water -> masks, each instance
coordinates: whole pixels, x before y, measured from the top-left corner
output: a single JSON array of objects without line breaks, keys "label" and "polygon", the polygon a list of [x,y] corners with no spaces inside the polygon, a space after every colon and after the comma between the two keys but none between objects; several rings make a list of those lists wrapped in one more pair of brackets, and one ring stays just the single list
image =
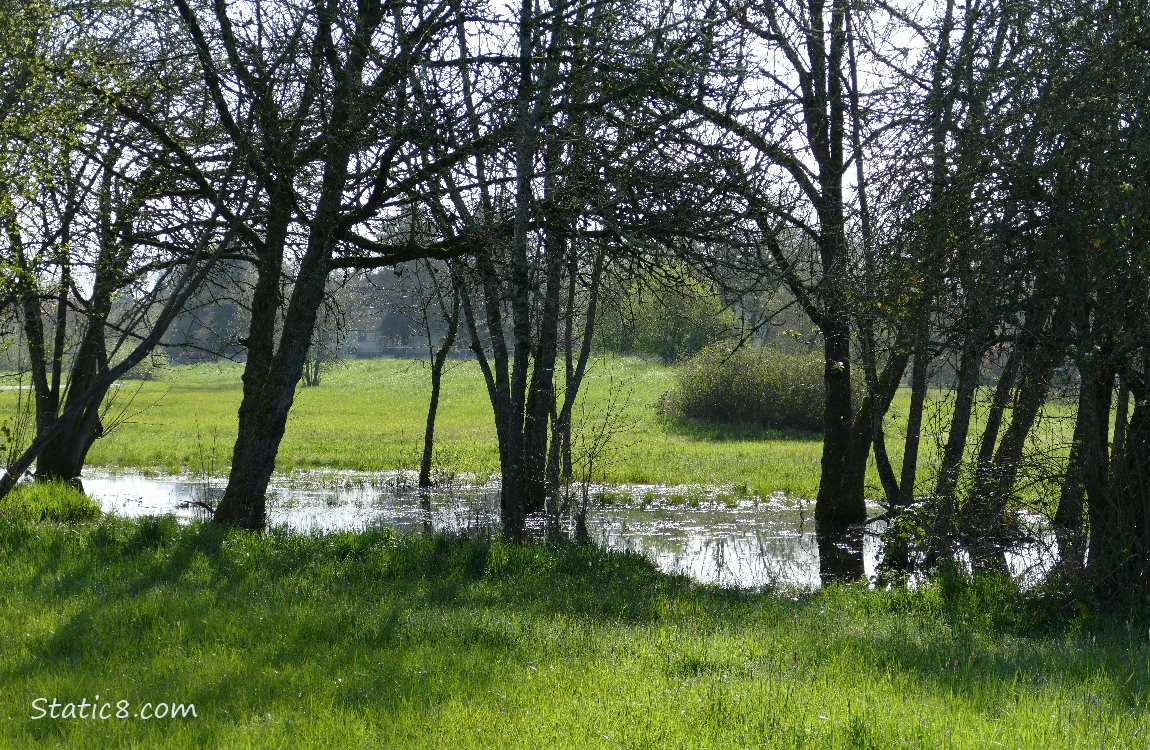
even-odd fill
[{"label": "water", "polygon": [[[653,485],[593,486],[586,525],[592,540],[607,548],[642,553],[667,572],[685,574],[701,582],[744,588],[784,585],[815,588],[828,571],[820,569],[820,550],[812,516],[813,502],[782,497],[742,497],[726,492]],[[430,496],[430,511],[424,509],[410,473],[363,474],[322,472],[275,481],[269,491],[268,523],[302,533],[358,530],[383,525],[408,534],[431,530],[453,533],[494,530],[498,525],[498,484],[456,484],[436,489]],[[92,473],[83,479],[85,490],[100,503],[105,512],[131,517],[171,514],[185,520],[208,517],[205,508],[220,498],[226,479],[177,476],[151,477],[130,473]],[[873,580],[880,557],[879,524],[872,524],[861,535],[863,573]],[[1009,559],[1016,576],[1045,572],[1051,561],[1037,548]],[[531,519],[534,530],[541,534],[543,519]]]}]

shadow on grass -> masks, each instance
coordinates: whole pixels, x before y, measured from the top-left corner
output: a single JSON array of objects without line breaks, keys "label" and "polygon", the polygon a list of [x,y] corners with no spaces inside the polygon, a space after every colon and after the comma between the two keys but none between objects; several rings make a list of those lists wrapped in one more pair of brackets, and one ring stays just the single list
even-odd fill
[{"label": "shadow on grass", "polygon": [[711,421],[663,417],[662,421],[667,432],[701,442],[772,441],[821,442],[823,434],[819,431],[799,428],[771,429],[749,425],[734,425]]},{"label": "shadow on grass", "polygon": [[889,671],[911,675],[914,683],[929,686],[935,694],[960,696],[995,711],[1011,703],[1019,693],[1077,694],[1084,708],[1098,710],[1107,699],[1120,712],[1142,712],[1150,702],[1150,640],[1145,629],[1100,613],[1080,612],[1078,617],[1055,616],[1056,603],[1049,594],[1021,591],[1009,576],[971,576],[951,570],[941,570],[930,586],[918,591],[892,590],[866,603],[873,627],[842,642],[841,647],[857,650],[878,672]]},{"label": "shadow on grass", "polygon": [[[389,530],[315,536],[275,533],[259,536],[202,525],[180,526],[170,519],[136,521],[108,520],[89,527],[10,526],[0,523],[0,550],[11,562],[0,574],[5,588],[24,591],[23,607],[57,618],[54,631],[34,637],[4,659],[0,680],[9,696],[47,679],[68,698],[115,690],[134,700],[163,699],[193,702],[218,718],[189,730],[203,747],[224,739],[229,726],[340,707],[379,717],[431,714],[446,701],[484,700],[515,671],[538,659],[570,660],[597,653],[596,634],[662,623],[695,635],[712,629],[794,641],[796,657],[819,661],[836,652],[857,654],[868,670],[906,672],[942,693],[1006,700],[1018,686],[1043,687],[1057,667],[1074,686],[1086,685],[1100,669],[1107,677],[1117,704],[1133,706],[1146,699],[1145,643],[1141,668],[1124,662],[1117,635],[1107,635],[1097,648],[1068,653],[1059,638],[1000,637],[1025,630],[1025,620],[1008,616],[985,618],[1011,600],[1008,590],[941,585],[922,592],[870,592],[848,586],[796,597],[722,590],[661,573],[644,557],[570,544],[526,546],[399,535]],[[24,729],[38,740],[87,740],[111,728],[34,721]],[[719,663],[698,644],[672,665],[687,677],[707,676]],[[162,729],[138,725],[132,731],[163,737]],[[828,616],[840,622],[822,632]]]}]

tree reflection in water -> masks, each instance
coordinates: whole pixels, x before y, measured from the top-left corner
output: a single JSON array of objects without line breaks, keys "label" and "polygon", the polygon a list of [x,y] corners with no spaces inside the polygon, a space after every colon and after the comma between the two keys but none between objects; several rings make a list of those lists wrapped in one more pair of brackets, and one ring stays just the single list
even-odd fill
[{"label": "tree reflection in water", "polygon": [[852,582],[864,579],[863,540],[865,526],[860,524],[836,525],[823,523],[816,526],[816,534],[819,552],[819,571],[822,584],[826,585],[835,582]]}]

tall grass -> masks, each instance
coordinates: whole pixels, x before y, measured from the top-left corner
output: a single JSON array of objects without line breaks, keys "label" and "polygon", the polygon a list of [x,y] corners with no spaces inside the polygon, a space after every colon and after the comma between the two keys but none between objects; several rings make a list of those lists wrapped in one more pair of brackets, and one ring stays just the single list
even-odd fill
[{"label": "tall grass", "polygon": [[684,363],[678,371],[675,385],[661,402],[661,409],[671,417],[686,419],[700,419],[729,425],[779,429],[790,428],[821,433],[825,398],[822,357],[817,353],[791,354],[754,345],[743,346],[732,353],[730,344],[725,342],[708,347]]},{"label": "tall grass", "polygon": [[47,521],[71,523],[94,520],[100,516],[101,510],[97,503],[74,486],[58,481],[21,483],[0,500],[0,516],[17,516],[37,521]]}]

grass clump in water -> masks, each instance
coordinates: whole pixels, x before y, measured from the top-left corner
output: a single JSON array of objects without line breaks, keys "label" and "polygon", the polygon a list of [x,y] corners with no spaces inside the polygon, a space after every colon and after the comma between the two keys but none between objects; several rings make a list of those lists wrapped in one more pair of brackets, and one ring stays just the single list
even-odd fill
[{"label": "grass clump in water", "polygon": [[11,516],[20,516],[35,521],[75,523],[95,520],[101,516],[101,510],[98,504],[74,486],[62,481],[20,483],[10,493],[0,500],[0,514]]}]

